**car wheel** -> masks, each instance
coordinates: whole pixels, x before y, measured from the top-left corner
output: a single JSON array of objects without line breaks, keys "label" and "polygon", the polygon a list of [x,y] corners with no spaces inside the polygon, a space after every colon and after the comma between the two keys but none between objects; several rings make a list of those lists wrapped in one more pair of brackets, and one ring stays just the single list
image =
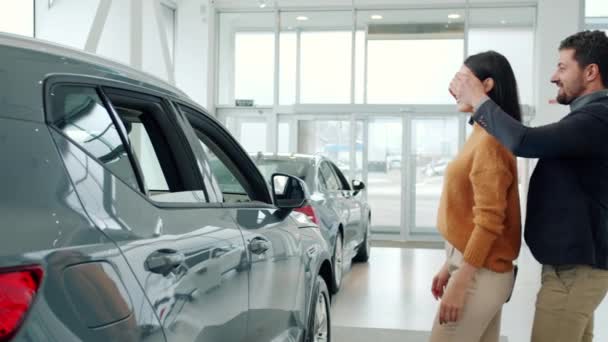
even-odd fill
[{"label": "car wheel", "polygon": [[342,235],[339,231],[336,237],[336,242],[334,250],[333,261],[333,293],[337,293],[340,288],[343,276],[344,262],[344,256],[343,239]]},{"label": "car wheel", "polygon": [[371,250],[371,218],[368,218],[368,222],[366,228],[364,239],[364,240],[361,244],[358,249],[357,254],[354,259],[354,261],[359,262],[367,262],[369,259],[370,254]]},{"label": "car wheel", "polygon": [[313,291],[314,296],[312,297],[313,301],[310,313],[309,321],[308,325],[307,342],[331,342],[331,330],[330,307],[330,295],[326,284],[321,276],[317,276],[317,283],[315,291]]}]

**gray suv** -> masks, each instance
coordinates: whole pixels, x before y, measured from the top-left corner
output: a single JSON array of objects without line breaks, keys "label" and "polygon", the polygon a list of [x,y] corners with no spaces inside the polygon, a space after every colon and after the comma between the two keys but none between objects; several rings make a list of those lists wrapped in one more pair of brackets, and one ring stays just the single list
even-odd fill
[{"label": "gray suv", "polygon": [[[305,183],[297,178],[280,174],[272,176],[282,188],[270,187],[247,154],[219,123],[177,89],[157,79],[124,66],[91,55],[24,38],[0,34],[0,230],[0,341],[303,341],[330,341],[329,307],[332,265],[329,249],[317,226],[299,219],[293,210],[305,205],[309,196]],[[234,195],[219,186],[213,172],[219,167],[230,173],[244,191]]]}]

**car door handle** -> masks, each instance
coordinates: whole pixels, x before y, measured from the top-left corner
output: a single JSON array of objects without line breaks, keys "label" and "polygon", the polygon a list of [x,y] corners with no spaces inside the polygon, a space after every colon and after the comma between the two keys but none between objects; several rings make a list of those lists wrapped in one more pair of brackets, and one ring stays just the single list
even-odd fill
[{"label": "car door handle", "polygon": [[249,243],[249,248],[250,252],[259,255],[264,253],[269,249],[271,245],[269,241],[265,239],[260,237],[257,237],[252,239]]},{"label": "car door handle", "polygon": [[170,272],[184,263],[186,258],[184,254],[170,249],[161,249],[151,254],[146,258],[145,265],[146,270],[155,273],[161,274],[166,276]]}]

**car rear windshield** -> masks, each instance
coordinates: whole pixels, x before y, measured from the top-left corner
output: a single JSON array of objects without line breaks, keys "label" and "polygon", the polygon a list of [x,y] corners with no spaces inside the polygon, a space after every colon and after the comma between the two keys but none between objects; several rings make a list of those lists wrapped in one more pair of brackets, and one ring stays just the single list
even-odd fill
[{"label": "car rear windshield", "polygon": [[269,180],[274,173],[283,173],[300,178],[307,183],[309,183],[308,179],[313,161],[311,160],[303,160],[291,159],[287,160],[265,159],[259,159],[253,158],[256,164],[265,178]]}]

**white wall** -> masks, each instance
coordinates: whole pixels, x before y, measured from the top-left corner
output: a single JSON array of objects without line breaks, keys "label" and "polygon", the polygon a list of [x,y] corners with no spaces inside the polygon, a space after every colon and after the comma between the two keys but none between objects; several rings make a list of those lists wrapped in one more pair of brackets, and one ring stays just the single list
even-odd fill
[{"label": "white wall", "polygon": [[536,96],[535,107],[536,113],[532,125],[537,126],[557,121],[569,112],[569,107],[548,103],[549,99],[555,99],[557,92],[557,87],[550,83],[550,78],[555,70],[558,59],[558,48],[561,40],[580,30],[581,6],[581,0],[539,0],[537,22],[535,68],[535,82]]},{"label": "white wall", "polygon": [[[171,73],[175,70],[175,84],[195,101],[205,107],[208,105],[209,57],[211,53],[208,46],[209,38],[208,14],[212,12],[209,8],[208,0],[177,0],[176,24],[175,67],[170,52],[165,53],[161,40],[161,33],[154,6],[153,0],[141,0],[143,12],[139,15],[142,21],[141,43],[131,45],[132,24],[132,0],[112,0],[107,18],[101,30],[101,34],[97,48],[94,52],[102,56],[127,64],[131,64],[131,57],[141,49],[141,69],[171,83]],[[47,0],[36,0],[36,37],[79,49],[84,49],[92,27],[100,2],[106,0],[67,0],[55,1],[50,9]],[[169,57],[169,63],[166,63],[165,56]],[[173,44],[169,40],[166,44]]]}]

